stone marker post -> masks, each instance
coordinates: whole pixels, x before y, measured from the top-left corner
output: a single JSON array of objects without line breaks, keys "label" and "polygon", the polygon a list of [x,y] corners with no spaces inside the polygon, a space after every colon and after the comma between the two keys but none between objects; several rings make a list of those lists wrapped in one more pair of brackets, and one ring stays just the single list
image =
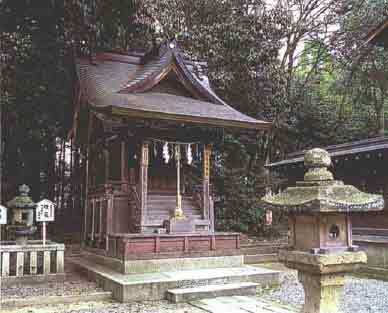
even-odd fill
[{"label": "stone marker post", "polygon": [[290,250],[282,251],[278,257],[289,267],[298,270],[298,278],[305,291],[305,301],[302,311],[304,313],[337,313],[339,299],[344,283],[345,274],[357,269],[367,261],[366,254],[352,245],[352,231],[350,213],[355,212],[380,211],[384,208],[384,201],[382,196],[364,193],[352,186],[346,185],[341,181],[334,180],[332,173],[326,168],[331,165],[331,158],[327,151],[320,149],[313,149],[306,152],[304,162],[308,170],[304,177],[304,181],[297,183],[296,187],[290,187],[280,194],[266,196],[262,199],[268,209],[282,210],[288,212],[290,233]]}]

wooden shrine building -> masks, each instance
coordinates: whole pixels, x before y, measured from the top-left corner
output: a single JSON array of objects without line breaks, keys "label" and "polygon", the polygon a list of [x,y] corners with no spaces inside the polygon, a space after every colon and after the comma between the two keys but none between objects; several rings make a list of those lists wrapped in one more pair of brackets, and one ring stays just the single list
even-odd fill
[{"label": "wooden shrine building", "polygon": [[76,61],[79,82],[72,134],[74,141],[81,147],[85,147],[86,162],[85,177],[85,204],[83,208],[83,243],[86,248],[102,254],[121,259],[135,259],[173,256],[233,254],[239,246],[239,235],[235,233],[216,233],[214,227],[214,212],[210,181],[210,167],[212,143],[221,139],[224,128],[256,133],[270,127],[270,123],[254,119],[237,111],[220,99],[210,87],[207,79],[201,71],[203,64],[186,59],[175,41],[170,41],[149,53],[130,53],[126,55],[113,53],[99,53],[92,58],[80,58]]},{"label": "wooden shrine building", "polygon": [[[352,216],[353,230],[355,234],[388,236],[388,137],[380,137],[358,141],[337,145],[321,147],[329,152],[332,160],[332,171],[336,179],[343,180],[346,184],[350,184],[355,186],[362,191],[383,195],[385,200],[385,208],[383,211],[366,214],[355,214]],[[304,151],[288,154],[286,159],[276,162],[267,165],[267,168],[278,173],[283,177],[287,177],[288,181],[286,185],[295,185],[296,181],[301,181],[305,172],[303,160]]]}]

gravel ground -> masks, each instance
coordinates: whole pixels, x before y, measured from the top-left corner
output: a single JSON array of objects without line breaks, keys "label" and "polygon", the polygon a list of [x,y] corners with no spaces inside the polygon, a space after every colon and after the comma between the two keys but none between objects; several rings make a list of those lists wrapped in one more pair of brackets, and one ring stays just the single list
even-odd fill
[{"label": "gravel ground", "polygon": [[146,302],[126,304],[107,302],[94,302],[65,305],[48,306],[29,308],[0,310],[3,313],[206,313],[202,310],[194,307],[188,304],[173,304],[166,301],[154,301],[150,302]]},{"label": "gravel ground", "polygon": [[76,295],[93,292],[102,291],[95,283],[87,280],[85,278],[74,272],[67,272],[66,275],[65,282],[54,282],[50,283],[38,284],[26,285],[26,284],[7,287],[2,286],[1,291],[1,298],[9,299],[14,298],[21,298],[41,296],[68,295]]},{"label": "gravel ground", "polygon": [[[346,280],[340,306],[343,313],[388,313],[388,282],[377,280],[352,277],[348,276]],[[298,282],[295,273],[289,272],[282,277],[282,283],[280,287],[265,294],[264,297],[269,300],[275,301],[279,301],[286,304],[297,305],[299,306],[303,304],[304,300],[304,292],[302,286]]]}]

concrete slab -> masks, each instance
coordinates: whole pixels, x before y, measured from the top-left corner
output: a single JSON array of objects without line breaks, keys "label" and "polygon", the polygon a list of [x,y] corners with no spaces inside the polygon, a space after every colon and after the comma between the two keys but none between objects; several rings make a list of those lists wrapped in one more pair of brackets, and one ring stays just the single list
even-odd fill
[{"label": "concrete slab", "polygon": [[71,262],[75,265],[91,279],[96,281],[104,290],[111,291],[114,299],[123,302],[151,300],[161,300],[166,298],[166,290],[185,287],[193,287],[214,284],[222,284],[246,282],[251,282],[263,285],[275,285],[279,284],[280,271],[268,269],[258,267],[248,266],[225,268],[202,269],[140,274],[123,274],[116,272],[111,269],[81,258],[70,258],[67,262]]},{"label": "concrete slab", "polygon": [[170,289],[166,292],[166,296],[168,300],[174,303],[188,302],[191,301],[217,297],[224,296],[247,295],[256,295],[256,289],[259,285],[257,283],[243,282],[239,283],[216,285],[209,285],[197,287],[189,288]]},{"label": "concrete slab", "polygon": [[207,312],[212,313],[228,312],[229,313],[294,313],[298,312],[297,308],[285,306],[267,301],[263,300],[253,296],[249,297],[245,296],[234,296],[230,297],[219,297],[210,299],[206,299],[195,301],[190,302],[190,304]]}]

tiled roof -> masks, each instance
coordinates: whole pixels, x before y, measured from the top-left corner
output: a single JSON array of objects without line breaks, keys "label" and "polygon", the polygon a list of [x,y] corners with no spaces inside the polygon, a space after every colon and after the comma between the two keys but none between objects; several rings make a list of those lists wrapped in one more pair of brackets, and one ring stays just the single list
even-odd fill
[{"label": "tiled roof", "polygon": [[[357,154],[371,152],[375,152],[388,151],[388,137],[378,137],[374,138],[351,142],[337,145],[332,145],[321,148],[327,150],[332,158],[338,157],[342,157]],[[266,165],[266,167],[273,169],[283,166],[288,166],[298,164],[304,162],[304,155],[306,150],[295,152],[287,155],[288,158],[277,162]]]},{"label": "tiled roof", "polygon": [[[193,62],[187,61],[181,56],[181,52],[176,48],[165,45],[159,54],[152,58],[148,57],[146,62],[141,62],[147,58],[109,53],[98,54],[92,63],[87,59],[77,59],[77,69],[82,97],[91,105],[97,109],[102,108],[111,108],[112,114],[165,119],[176,120],[199,124],[203,124],[226,127],[226,126],[256,129],[268,129],[271,123],[254,119],[235,110],[216,95],[210,87],[206,77],[200,77],[193,71]],[[173,94],[156,92],[151,89],[161,82],[172,70],[181,84],[176,88],[186,88],[194,97],[186,97]]]}]

